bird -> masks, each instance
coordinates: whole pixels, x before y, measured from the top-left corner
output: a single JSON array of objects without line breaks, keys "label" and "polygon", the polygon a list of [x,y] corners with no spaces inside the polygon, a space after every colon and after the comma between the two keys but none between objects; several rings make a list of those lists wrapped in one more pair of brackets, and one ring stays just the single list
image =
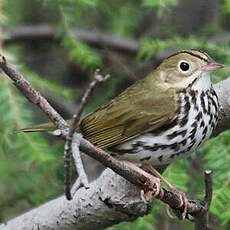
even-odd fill
[{"label": "bird", "polygon": [[[119,159],[124,159],[134,163],[140,163],[155,166],[167,165],[175,161],[186,157],[204,143],[212,134],[218,122],[219,110],[220,106],[217,94],[210,79],[210,72],[224,67],[224,65],[216,62],[206,53],[202,51],[190,49],[176,52],[163,60],[161,64],[144,78],[137,81],[116,97],[87,115],[83,116],[76,131],[81,133],[83,137],[98,147],[109,151],[115,157]],[[49,123],[19,130],[21,132],[48,131],[52,131],[56,129],[55,125]]]},{"label": "bird", "polygon": [[[82,134],[84,138],[100,148],[105,149],[113,156],[127,163],[136,170],[136,165],[141,165],[144,170],[152,174],[155,177],[152,179],[156,186],[156,191],[159,191],[160,183],[162,180],[170,190],[178,195],[181,202],[182,209],[180,218],[185,219],[187,212],[188,201],[185,194],[175,189],[155,168],[159,166],[164,166],[187,156],[203,144],[212,134],[217,124],[219,115],[220,107],[218,96],[214,88],[210,78],[210,72],[224,67],[224,65],[215,61],[205,52],[198,50],[189,49],[176,52],[163,60],[161,64],[144,78],[139,80],[129,87],[116,97],[107,103],[101,106],[94,111],[82,117],[76,131]],[[19,132],[53,131],[58,130],[53,123],[47,123],[19,130]]]}]

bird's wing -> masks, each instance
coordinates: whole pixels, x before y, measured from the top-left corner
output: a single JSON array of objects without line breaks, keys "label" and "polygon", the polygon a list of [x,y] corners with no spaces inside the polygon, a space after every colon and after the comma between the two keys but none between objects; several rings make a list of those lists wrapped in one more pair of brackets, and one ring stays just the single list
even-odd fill
[{"label": "bird's wing", "polygon": [[153,89],[143,81],[139,81],[121,94],[109,103],[99,108],[95,111],[85,116],[81,121],[79,128],[84,137],[94,144],[101,148],[111,147],[122,143],[143,133],[157,129],[170,123],[173,121],[178,105],[176,95],[173,91],[173,89],[163,89],[163,87],[158,86]]}]

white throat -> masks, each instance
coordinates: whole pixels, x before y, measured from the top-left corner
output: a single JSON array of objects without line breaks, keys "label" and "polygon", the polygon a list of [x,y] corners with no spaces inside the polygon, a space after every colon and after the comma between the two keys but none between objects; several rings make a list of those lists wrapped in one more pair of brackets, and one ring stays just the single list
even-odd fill
[{"label": "white throat", "polygon": [[[210,78],[210,73],[208,72],[202,72],[200,71],[195,73],[192,76],[186,79],[185,80],[175,84],[175,87],[183,88],[187,88],[189,85],[193,85],[192,86],[191,88],[194,90],[204,91],[209,90],[212,84]],[[196,79],[198,80],[195,80]]]},{"label": "white throat", "polygon": [[204,72],[199,74],[203,75],[201,76],[200,76],[198,80],[193,84],[192,89],[194,90],[203,91],[201,90],[205,91],[209,89],[211,89],[209,88],[213,85],[212,84],[210,77],[210,73],[208,72]]}]

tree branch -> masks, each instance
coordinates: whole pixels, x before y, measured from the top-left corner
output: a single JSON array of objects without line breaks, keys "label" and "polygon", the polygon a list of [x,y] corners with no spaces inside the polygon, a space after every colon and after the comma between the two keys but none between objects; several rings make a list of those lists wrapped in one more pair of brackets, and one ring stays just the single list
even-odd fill
[{"label": "tree branch", "polygon": [[[105,47],[112,50],[120,51],[127,54],[131,55],[136,54],[139,50],[140,46],[139,41],[132,39],[128,39],[116,36],[100,31],[91,31],[83,29],[74,28],[69,32],[72,36],[93,46],[103,48]],[[54,40],[59,40],[58,33],[59,31],[57,27],[51,25],[43,24],[41,25],[28,25],[20,26],[13,28],[6,28],[2,30],[4,38],[4,43],[9,44],[17,42],[25,42],[29,40],[40,40],[45,39]],[[210,41],[216,42],[225,41],[229,41],[230,33],[226,32],[217,36],[216,35],[209,38]],[[168,55],[168,51],[159,53],[159,58],[163,56],[164,57]]]},{"label": "tree branch", "polygon": [[86,189],[83,187],[78,190],[71,201],[66,200],[65,196],[62,196],[51,201],[9,221],[6,224],[0,225],[0,230],[29,230],[34,229],[45,230],[52,229],[59,230],[63,229],[74,230],[83,230],[104,229],[104,228],[118,223],[122,221],[131,221],[148,213],[151,203],[146,204],[141,200],[139,189],[131,184],[126,180],[115,173],[111,169],[106,169],[99,178],[90,184],[90,188]]},{"label": "tree branch", "polygon": [[[139,48],[139,44],[137,41],[123,38],[109,34],[96,31],[92,32],[87,30],[74,28],[69,33],[74,37],[91,45],[97,47],[106,47],[115,50],[124,52],[131,55],[137,52]],[[30,40],[44,39],[57,40],[59,39],[58,34],[58,28],[54,26],[48,25],[29,25],[13,28],[3,29],[3,33],[5,37],[4,40],[5,43],[20,42]]]},{"label": "tree branch", "polygon": [[[111,196],[106,196],[103,200],[99,194],[102,190],[100,186],[99,189],[94,182],[88,191],[84,191],[88,197],[88,199],[80,201],[82,197],[77,193],[72,202],[68,202],[62,197],[48,203],[42,206],[8,222],[5,229],[16,229],[10,226],[18,226],[22,229],[31,229],[33,225],[35,228],[44,229],[53,228],[54,224],[56,229],[63,229],[67,224],[69,229],[73,228],[82,229],[83,223],[85,224],[84,229],[93,229],[97,224],[99,229],[100,228],[125,220],[130,220],[147,212],[147,205],[140,201],[139,192],[137,193],[138,205],[134,202],[137,200],[131,200],[126,197],[126,201],[125,207],[120,205],[116,206],[116,199],[111,201]],[[115,172],[127,179],[131,183],[140,187],[146,191],[150,191],[154,190],[154,184],[151,183],[151,175],[141,170],[135,171],[126,164],[114,158],[104,151],[96,147],[79,135],[78,138],[80,145],[80,150],[84,152],[99,161],[104,165],[111,168]],[[37,105],[57,126],[61,131],[62,136],[66,137],[68,133],[68,126],[66,123],[41,95],[41,94],[31,87],[21,74],[17,72],[14,68],[7,63],[4,57],[0,57],[0,66],[5,73],[14,81],[17,86],[31,102]],[[119,186],[119,181],[125,181],[109,170],[106,171],[96,182],[102,186],[102,182],[107,188],[111,185],[110,189],[116,196],[120,191],[126,190],[125,194],[134,191],[138,191],[137,189],[129,190],[126,189],[131,186],[128,182],[128,186],[123,187]],[[228,96],[230,87],[230,78],[228,78],[228,86],[221,87],[221,83],[216,85],[217,91],[219,95],[222,108],[221,112],[222,115],[219,124],[223,126],[223,122],[230,119]],[[160,187],[160,194],[156,197],[176,209],[180,207],[180,200],[178,196]],[[97,219],[98,223],[96,223],[95,217],[102,214],[105,209],[99,209],[91,215],[90,210],[94,209],[98,206],[94,206],[91,201],[96,191],[97,195],[95,202],[95,204],[101,200],[107,208],[106,218]],[[190,201],[188,205],[188,213],[193,214],[202,211],[204,207],[198,203]],[[113,178],[115,182],[117,182],[116,186],[108,180],[103,179],[100,184],[100,181],[104,174],[108,178]],[[88,214],[88,218],[95,221],[95,225],[87,225],[89,222],[92,224],[89,220],[81,222]],[[79,202],[87,203],[87,210],[84,206],[79,206]],[[134,208],[139,209],[134,215],[130,214]],[[224,88],[228,93],[221,95],[220,93]],[[118,195],[117,200],[122,200],[124,196]],[[27,222],[27,228],[21,228],[21,226],[25,226]],[[78,192],[80,193],[85,188],[81,188]],[[50,210],[49,216],[45,210]],[[114,177],[121,179],[115,181]],[[151,199],[148,203],[149,204],[153,203]],[[115,204],[115,209],[110,206]],[[113,215],[116,211],[117,217]],[[126,210],[128,206],[130,211]],[[4,224],[1,229],[6,226]],[[143,212],[143,207],[145,211]]]},{"label": "tree branch", "polygon": [[78,105],[65,99],[65,98],[61,96],[56,94],[56,93],[49,91],[47,89],[43,91],[41,88],[41,92],[52,106],[58,111],[66,117],[70,118],[78,109]]}]

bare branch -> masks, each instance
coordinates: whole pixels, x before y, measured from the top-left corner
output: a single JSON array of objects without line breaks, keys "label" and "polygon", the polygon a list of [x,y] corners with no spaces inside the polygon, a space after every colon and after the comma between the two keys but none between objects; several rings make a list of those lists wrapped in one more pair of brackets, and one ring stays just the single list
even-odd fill
[{"label": "bare branch", "polygon": [[[51,201],[9,221],[4,225],[0,226],[0,230],[25,230],[38,229],[43,230],[52,229],[59,230],[63,229],[74,230],[81,230],[104,229],[104,228],[118,223],[122,221],[131,221],[148,213],[152,204],[153,200],[146,203],[143,202],[139,194],[140,194],[139,188],[131,184],[126,180],[115,173],[111,169],[106,169],[98,179],[91,183],[89,189],[81,188],[76,192],[76,194],[71,201],[67,201],[64,196],[62,196]],[[166,199],[170,200],[173,198],[173,194],[169,193]]]},{"label": "bare branch", "polygon": [[141,199],[139,193],[139,188],[131,184],[126,180],[115,173],[111,169],[106,169],[99,178],[90,184],[90,188],[86,189],[83,187],[78,190],[71,201],[66,200],[65,196],[61,196],[47,203],[13,219],[2,225],[0,223],[0,230],[28,230],[35,229],[46,230],[50,229],[61,230],[65,229],[72,230],[91,230],[95,229],[99,230],[118,223],[122,221],[132,221],[138,217],[147,214],[150,209],[151,202],[145,204]]},{"label": "bare branch", "polygon": [[218,96],[220,104],[220,109],[219,120],[217,126],[217,127],[214,132],[213,136],[216,136],[222,132],[226,130],[230,129],[230,99],[229,101],[230,95],[230,77],[214,85],[214,88]]},{"label": "bare branch", "polygon": [[62,114],[69,118],[70,117],[78,110],[78,105],[72,102],[67,100],[63,97],[53,92],[47,90],[38,89],[41,91],[42,95],[44,95],[48,102],[58,111]]},{"label": "bare branch", "polygon": [[203,207],[203,208],[201,211],[194,214],[195,230],[207,230],[208,228],[208,213],[209,207],[211,203],[213,190],[212,185],[212,174],[211,170],[206,170],[204,174],[205,188],[205,196],[204,198],[200,200],[200,202]]},{"label": "bare branch", "polygon": [[81,100],[78,110],[74,115],[72,124],[70,125],[69,132],[66,138],[65,150],[64,154],[65,184],[65,193],[68,200],[72,199],[70,190],[71,178],[70,170],[71,158],[73,154],[73,157],[78,174],[78,179],[74,186],[73,190],[72,188],[73,194],[79,187],[83,186],[87,188],[89,187],[88,183],[88,179],[84,169],[80,154],[79,147],[79,141],[74,134],[76,130],[82,114],[84,107],[86,104],[90,95],[95,87],[97,86],[97,84],[106,80],[110,77],[110,75],[106,75],[104,76],[100,74],[99,73],[99,69],[97,69],[94,74],[94,79],[89,85],[85,91]]},{"label": "bare branch", "polygon": [[212,175],[212,171],[210,170],[206,170],[204,174],[205,178],[205,200],[207,205],[207,209],[209,209],[212,199],[213,191]]},{"label": "bare branch", "polygon": [[[80,145],[78,137],[76,133],[74,133],[72,139],[71,150],[72,148],[72,153],[75,165],[78,175],[77,181],[75,183],[70,193],[70,186],[68,192],[66,187],[66,196],[68,200],[67,194],[74,195],[77,190],[81,187],[89,188],[89,184],[87,175],[84,169],[84,168],[81,157],[80,153],[79,146]],[[70,198],[72,199],[71,195]]]},{"label": "bare branch", "polygon": [[106,75],[104,76],[99,73],[100,71],[101,70],[97,69],[94,74],[94,79],[89,85],[84,93],[80,103],[80,105],[77,112],[73,117],[73,122],[71,126],[70,127],[69,136],[72,136],[76,129],[82,114],[84,107],[88,101],[88,99],[93,90],[97,85],[99,83],[107,80],[110,76],[111,75]]},{"label": "bare branch", "polygon": [[[102,48],[106,47],[113,50],[121,51],[125,53],[133,55],[138,52],[140,46],[138,41],[115,36],[111,34],[105,33],[101,31],[91,31],[77,28],[73,28],[70,32],[72,36],[93,46],[98,47],[102,47]],[[14,42],[21,42],[29,40],[49,39],[50,40],[58,40],[58,28],[51,25],[43,24],[41,25],[28,25],[20,26],[13,28],[6,28],[2,30],[4,37],[4,41],[6,44]],[[208,39],[211,41],[217,42],[224,41],[229,41],[230,34],[226,31],[225,33],[216,35]]]},{"label": "bare branch", "polygon": [[[137,52],[139,48],[139,44],[136,40],[127,39],[97,31],[90,31],[82,29],[73,28],[70,32],[72,36],[89,44],[96,47],[106,47],[115,50],[124,52],[128,54],[133,54]],[[54,26],[48,25],[29,25],[13,28],[4,29],[3,34],[5,35],[4,42],[9,43],[21,41],[25,41],[33,39],[33,40],[38,39],[48,39],[55,40],[59,39],[58,36],[58,28]]]}]

